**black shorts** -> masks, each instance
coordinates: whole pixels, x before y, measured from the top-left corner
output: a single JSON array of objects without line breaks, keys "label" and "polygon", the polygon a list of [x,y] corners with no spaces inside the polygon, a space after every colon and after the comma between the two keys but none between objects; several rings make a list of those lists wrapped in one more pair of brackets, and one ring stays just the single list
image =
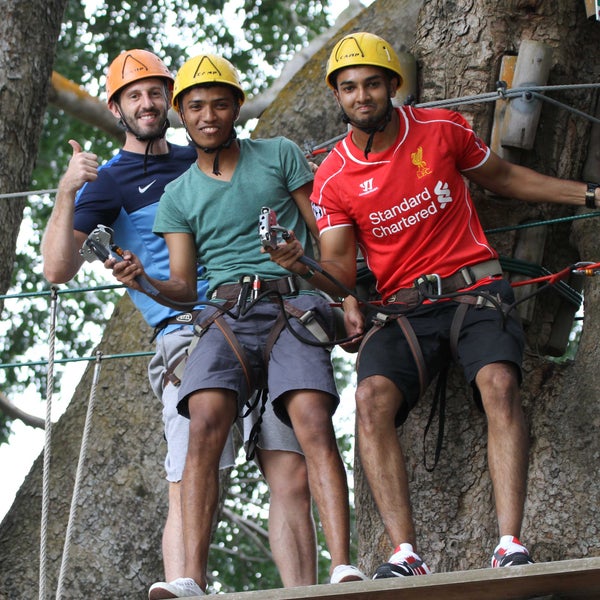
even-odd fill
[{"label": "black shorts", "polygon": [[[481,402],[474,380],[479,370],[490,363],[501,362],[513,363],[517,368],[520,383],[524,343],[524,332],[514,309],[506,319],[495,307],[477,308],[471,304],[466,313],[457,343],[458,359],[468,381],[473,387],[476,401]],[[369,376],[380,375],[392,380],[402,394],[404,401],[401,409],[396,417],[396,425],[402,424],[419,399],[420,384],[417,366],[413,355],[398,323],[394,320],[374,332],[361,348],[357,369],[358,383]],[[408,313],[407,317],[418,339],[427,369],[428,381],[432,381],[439,372],[452,358],[449,339],[452,321],[459,304],[450,300],[422,306]],[[499,295],[503,303],[508,305],[514,303],[514,294],[508,281],[501,279],[476,289]]]}]

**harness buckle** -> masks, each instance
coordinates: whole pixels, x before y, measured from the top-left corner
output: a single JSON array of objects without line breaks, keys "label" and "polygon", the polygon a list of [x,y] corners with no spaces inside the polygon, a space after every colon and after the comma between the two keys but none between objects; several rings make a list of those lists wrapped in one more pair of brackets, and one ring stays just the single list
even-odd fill
[{"label": "harness buckle", "polygon": [[393,318],[391,315],[385,313],[379,312],[371,317],[371,321],[374,326],[383,327]]},{"label": "harness buckle", "polygon": [[255,274],[253,279],[252,286],[252,293],[251,297],[253,301],[257,299],[259,295],[261,287],[261,280],[258,274]]},{"label": "harness buckle", "polygon": [[432,274],[428,274],[418,277],[415,281],[414,285],[422,295],[432,302],[436,301],[440,298],[433,298],[432,296],[442,296],[442,281],[440,276],[436,273]]},{"label": "harness buckle", "polygon": [[286,277],[289,288],[289,295],[296,295],[299,291],[296,278],[292,275],[290,275]]}]

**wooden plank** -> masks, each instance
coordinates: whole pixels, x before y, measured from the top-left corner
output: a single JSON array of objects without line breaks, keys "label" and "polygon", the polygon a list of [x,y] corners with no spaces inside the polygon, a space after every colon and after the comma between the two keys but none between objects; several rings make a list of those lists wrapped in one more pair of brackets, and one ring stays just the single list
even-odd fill
[{"label": "wooden plank", "polygon": [[423,576],[331,585],[320,585],[303,587],[223,594],[223,600],[292,600],[309,598],[315,600],[463,600],[527,600],[560,594],[560,600],[598,600],[600,596],[600,557],[588,558],[497,569],[480,569]]}]

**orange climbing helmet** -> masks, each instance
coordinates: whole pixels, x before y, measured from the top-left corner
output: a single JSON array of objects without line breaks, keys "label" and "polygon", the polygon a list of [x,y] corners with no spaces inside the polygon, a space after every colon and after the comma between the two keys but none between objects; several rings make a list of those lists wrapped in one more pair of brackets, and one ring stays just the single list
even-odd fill
[{"label": "orange climbing helmet", "polygon": [[383,68],[391,71],[399,77],[399,86],[403,80],[399,58],[391,46],[382,37],[366,32],[357,32],[347,35],[337,42],[332,51],[328,60],[326,70],[326,82],[332,88],[336,88],[331,76],[341,69],[353,66],[374,66]]},{"label": "orange climbing helmet", "polygon": [[245,100],[245,96],[237,69],[225,58],[212,54],[201,54],[186,61],[178,71],[175,78],[172,101],[173,108],[179,111],[179,97],[183,91],[204,84],[212,84],[216,85],[223,84],[233,87],[236,91],[241,106]]},{"label": "orange climbing helmet", "polygon": [[154,54],[148,51],[140,49],[133,49],[121,53],[113,60],[108,69],[106,79],[107,101],[110,102],[114,95],[124,87],[133,82],[142,79],[154,77],[165,79],[169,90],[172,90],[174,79],[165,64]]}]

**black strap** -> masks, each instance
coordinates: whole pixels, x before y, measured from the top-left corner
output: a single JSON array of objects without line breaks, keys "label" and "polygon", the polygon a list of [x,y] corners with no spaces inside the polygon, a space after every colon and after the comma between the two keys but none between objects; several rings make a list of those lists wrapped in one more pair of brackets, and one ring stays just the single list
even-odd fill
[{"label": "black strap", "polygon": [[266,404],[268,400],[268,390],[265,388],[258,390],[255,395],[256,399],[251,408],[249,408],[243,416],[244,417],[254,410],[260,400],[260,407],[258,417],[250,432],[248,442],[248,446],[246,450],[246,458],[248,461],[254,459],[258,446],[263,419],[263,416],[266,409]]},{"label": "black strap", "polygon": [[[446,393],[447,378],[449,369],[448,364],[439,372],[430,412],[423,436],[423,460],[425,468],[428,472],[432,472],[435,468],[440,458],[443,442],[445,423]],[[434,460],[433,464],[430,468],[427,463],[426,438],[431,425],[437,411],[439,405],[438,432],[434,456]]]}]

